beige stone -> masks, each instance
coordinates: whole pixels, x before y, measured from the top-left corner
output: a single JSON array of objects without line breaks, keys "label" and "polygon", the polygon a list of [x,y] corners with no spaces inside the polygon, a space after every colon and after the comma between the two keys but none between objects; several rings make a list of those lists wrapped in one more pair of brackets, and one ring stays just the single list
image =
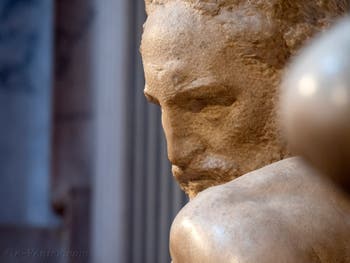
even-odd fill
[{"label": "beige stone", "polygon": [[347,5],[345,1],[256,1],[225,0],[219,1],[198,1],[160,0],[158,1],[146,1],[148,14],[143,36],[141,49],[145,72],[146,81],[145,94],[150,101],[160,104],[162,111],[162,121],[168,144],[168,155],[173,167],[173,174],[187,194],[192,197],[205,188],[230,181],[246,173],[282,159],[289,155],[281,140],[276,116],[277,92],[284,67],[288,60],[308,38],[329,25],[335,17],[344,12]]},{"label": "beige stone", "polygon": [[171,253],[174,263],[237,263],[321,263],[350,262],[350,207],[347,197],[340,192],[297,158],[289,158],[247,174],[226,184],[210,188],[202,192],[177,215],[171,230]]},{"label": "beige stone", "polygon": [[298,158],[287,158],[290,154],[282,140],[278,122],[278,91],[284,69],[289,60],[310,37],[326,28],[349,7],[348,1],[295,1],[227,0],[219,1],[181,0],[163,1],[146,1],[148,16],[144,31],[141,49],[146,79],[145,95],[151,101],[160,105],[162,109],[162,121],[168,145],[168,156],[173,165],[173,174],[187,194],[194,199],[178,214],[173,224],[170,237],[170,249],[174,263],[249,262],[297,262],[301,263],[338,262],[350,262],[350,251],[349,202],[343,195]]}]

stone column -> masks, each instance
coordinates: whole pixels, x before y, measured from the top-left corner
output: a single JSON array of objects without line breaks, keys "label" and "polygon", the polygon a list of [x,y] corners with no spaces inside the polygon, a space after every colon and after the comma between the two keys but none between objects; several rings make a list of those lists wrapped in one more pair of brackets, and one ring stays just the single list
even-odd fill
[{"label": "stone column", "polygon": [[96,119],[96,153],[97,159],[95,179],[93,184],[94,190],[93,250],[94,254],[94,262],[104,262],[157,263],[170,262],[168,243],[170,225],[175,215],[185,202],[186,198],[172,177],[166,151],[166,147],[160,122],[160,110],[158,106],[148,104],[143,93],[144,81],[144,75],[139,50],[142,27],[145,19],[144,0],[107,0],[100,4],[96,2],[96,21],[94,54],[95,58],[94,62]]},{"label": "stone column", "polygon": [[91,41],[91,29],[94,19],[94,11],[91,0],[57,0],[55,6],[55,75],[54,90],[53,95],[54,103],[53,117],[54,115],[53,136],[53,199],[56,209],[60,210],[64,208],[66,202],[69,197],[69,193],[72,188],[89,188],[92,169],[92,146],[93,142],[92,133],[93,116],[92,101],[92,89],[91,84],[92,80]]}]

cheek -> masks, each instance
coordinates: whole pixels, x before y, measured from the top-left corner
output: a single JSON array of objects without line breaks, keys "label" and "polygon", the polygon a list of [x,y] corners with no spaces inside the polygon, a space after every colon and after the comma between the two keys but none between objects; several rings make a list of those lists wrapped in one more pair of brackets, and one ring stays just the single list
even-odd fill
[{"label": "cheek", "polygon": [[228,107],[216,106],[210,106],[212,107],[207,107],[198,112],[196,111],[190,111],[177,107],[166,108],[162,113],[162,121],[164,129],[168,139],[173,138],[196,138],[210,146],[215,146],[216,145],[215,141],[223,137],[223,128],[229,132],[233,128],[229,126],[225,127],[230,120],[232,106]]},{"label": "cheek", "polygon": [[245,113],[241,104],[238,101],[223,117],[221,120],[222,123],[219,125],[217,129],[220,134],[221,140],[221,147],[224,149],[231,150],[238,147],[238,144],[243,142],[241,138],[245,136],[246,129],[245,124]]},{"label": "cheek", "polygon": [[208,127],[212,129],[218,129],[221,124],[225,123],[227,119],[231,114],[233,106],[226,107],[220,106],[212,106],[214,107],[209,107],[202,110],[200,114],[202,119],[206,122]]},{"label": "cheek", "polygon": [[236,105],[232,105],[227,107],[213,107],[207,108],[194,116],[195,122],[198,123],[197,127],[202,127],[201,132],[202,136],[210,147],[215,150],[226,148],[226,150],[230,150],[231,147],[239,134],[242,130],[240,128],[240,123],[235,120],[235,116],[239,113],[239,109]]},{"label": "cheek", "polygon": [[248,105],[243,102],[237,101],[229,107],[222,107],[202,112],[200,118],[205,128],[203,131],[203,136],[211,147],[213,149],[217,152],[219,152],[224,155],[237,151],[247,144],[254,144],[258,143],[257,132],[255,128],[259,126],[259,115],[255,119],[256,112],[254,112],[253,105]]}]

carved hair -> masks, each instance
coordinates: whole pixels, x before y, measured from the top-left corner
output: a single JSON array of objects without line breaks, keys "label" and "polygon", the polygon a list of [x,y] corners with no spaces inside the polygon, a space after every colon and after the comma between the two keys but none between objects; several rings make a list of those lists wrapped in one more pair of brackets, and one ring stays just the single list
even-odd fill
[{"label": "carved hair", "polygon": [[145,0],[147,13],[150,14],[153,10],[169,3],[178,1],[188,4],[188,6],[200,12],[201,14],[215,17],[225,10],[229,11],[239,7],[247,8],[251,7],[259,12],[268,14],[270,20],[278,24],[284,39],[285,45],[288,49],[288,53],[293,54],[300,48],[309,37],[322,30],[329,27],[333,23],[336,18],[345,13],[350,7],[350,0]]}]

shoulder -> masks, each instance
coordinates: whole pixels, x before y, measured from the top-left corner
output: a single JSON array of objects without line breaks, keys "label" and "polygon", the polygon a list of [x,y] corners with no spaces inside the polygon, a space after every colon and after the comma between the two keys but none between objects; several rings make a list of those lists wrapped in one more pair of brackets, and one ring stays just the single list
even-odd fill
[{"label": "shoulder", "polygon": [[[211,188],[201,193],[180,212],[174,221],[171,231],[171,252],[174,262],[240,262],[244,263],[257,262],[320,262],[317,253],[311,249],[314,236],[328,227],[327,222],[334,219],[329,214],[334,213],[332,203],[328,203],[325,197],[331,190],[317,177],[307,175],[313,172],[307,169],[298,158],[292,158],[268,166],[243,176],[224,185]],[[313,206],[322,208],[313,215],[309,208]],[[311,229],[312,233],[303,239],[300,233],[306,234]],[[312,220],[317,224],[313,227]],[[310,250],[305,252],[308,245]]]}]

